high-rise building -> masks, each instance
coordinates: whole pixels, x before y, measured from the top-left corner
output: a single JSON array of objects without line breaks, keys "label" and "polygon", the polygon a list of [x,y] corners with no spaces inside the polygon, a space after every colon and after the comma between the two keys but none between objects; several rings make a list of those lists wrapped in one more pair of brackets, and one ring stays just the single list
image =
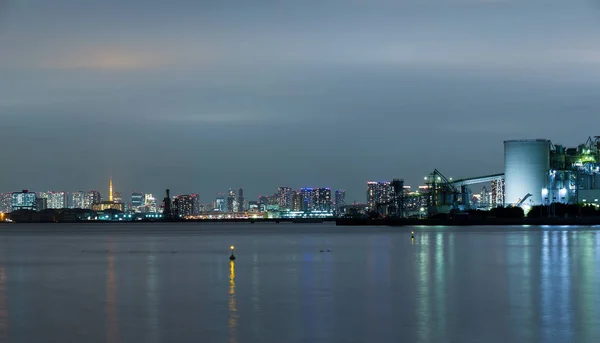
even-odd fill
[{"label": "high-rise building", "polygon": [[228,197],[227,198],[227,212],[235,212],[235,211],[237,208],[236,191],[234,188],[230,188]]},{"label": "high-rise building", "polygon": [[101,203],[101,196],[99,192],[94,190],[91,190],[88,194],[88,203],[86,207],[87,208],[92,208],[92,206],[97,204]]},{"label": "high-rise building", "polygon": [[16,192],[12,193],[12,211],[23,210],[36,210],[36,192],[31,192],[27,190],[24,190],[20,192]]},{"label": "high-rise building", "polygon": [[345,199],[345,190],[344,190],[339,189],[335,191],[334,207],[336,215],[340,215],[343,214],[343,208],[344,208],[346,204]]},{"label": "high-rise building", "polygon": [[194,215],[197,215],[201,213],[203,208],[203,206],[200,202],[200,198],[198,193],[191,194],[192,197],[194,197],[194,207],[192,211],[193,216]]},{"label": "high-rise building", "polygon": [[157,211],[157,207],[156,200],[153,196],[152,194],[145,194],[144,199],[144,207],[145,207],[147,211],[146,212],[156,213]]},{"label": "high-rise building", "polygon": [[226,201],[222,193],[218,193],[217,197],[216,197],[214,209],[219,212],[224,212],[227,210]]},{"label": "high-rise building", "polygon": [[239,188],[238,191],[237,210],[239,212],[244,212],[245,208],[244,209],[245,200],[243,192],[243,188]]},{"label": "high-rise building", "polygon": [[195,205],[198,199],[194,193],[190,195],[179,195],[175,196],[174,204],[174,208],[176,213],[179,217],[184,217],[199,214],[195,212],[196,205]]},{"label": "high-rise building", "polygon": [[12,193],[0,193],[0,213],[8,213],[12,211]]},{"label": "high-rise building", "polygon": [[138,213],[141,212],[146,212],[142,209],[145,205],[144,200],[144,194],[140,192],[132,192],[131,197],[131,206],[133,211]]},{"label": "high-rise building", "polygon": [[329,188],[317,188],[313,190],[313,203],[312,201],[313,207],[309,210],[322,211],[326,211],[328,212],[332,210],[332,206],[331,189]]},{"label": "high-rise building", "polygon": [[294,191],[292,194],[292,203],[291,210],[294,211],[301,211],[302,209],[303,202],[302,193],[299,191]]},{"label": "high-rise building", "polygon": [[314,192],[313,188],[301,188],[300,191],[301,196],[302,200],[301,211],[309,211],[313,209],[314,193]]},{"label": "high-rise building", "polygon": [[293,192],[291,188],[292,187],[287,187],[280,186],[278,189],[277,198],[280,209],[291,209],[292,207],[292,196]]},{"label": "high-rise building", "polygon": [[86,196],[85,192],[81,191],[77,191],[79,192],[72,192],[69,196],[68,207],[70,208],[83,209],[88,208],[86,205]]},{"label": "high-rise building", "polygon": [[371,211],[376,211],[382,208],[386,208],[392,202],[393,198],[394,191],[391,182],[387,181],[378,182],[369,181],[367,184],[367,205]]},{"label": "high-rise building", "polygon": [[49,192],[38,192],[36,197],[44,200],[39,203],[43,205],[37,209],[39,210],[46,209],[46,208],[51,209],[60,209],[67,208],[68,203],[67,200],[68,200],[67,193],[61,192],[47,191]]},{"label": "high-rise building", "polygon": [[67,194],[64,192],[48,192],[47,195],[47,208],[52,209],[60,209],[67,208]]}]

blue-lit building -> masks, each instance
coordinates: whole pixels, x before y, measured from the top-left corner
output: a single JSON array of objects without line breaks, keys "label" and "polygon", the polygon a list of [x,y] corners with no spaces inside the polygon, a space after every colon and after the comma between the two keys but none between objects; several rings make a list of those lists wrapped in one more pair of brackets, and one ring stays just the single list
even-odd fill
[{"label": "blue-lit building", "polygon": [[300,193],[301,201],[302,201],[300,210],[303,211],[308,211],[313,209],[313,200],[314,195],[313,188],[302,188],[300,189]]},{"label": "blue-lit building", "polygon": [[[321,211],[328,212],[332,211],[332,207],[331,188],[301,188],[299,193],[301,201],[299,211]],[[293,209],[296,210],[296,206],[292,206]]]},{"label": "blue-lit building", "polygon": [[143,212],[140,210],[145,204],[145,198],[143,193],[137,192],[132,192],[131,199],[132,210],[136,212]]},{"label": "blue-lit building", "polygon": [[12,195],[12,211],[23,210],[36,210],[36,192],[31,192],[27,190],[24,190],[20,192],[14,192]]},{"label": "blue-lit building", "polygon": [[222,212],[226,212],[226,202],[224,197],[223,196],[219,196],[216,198],[215,205],[215,211]]}]

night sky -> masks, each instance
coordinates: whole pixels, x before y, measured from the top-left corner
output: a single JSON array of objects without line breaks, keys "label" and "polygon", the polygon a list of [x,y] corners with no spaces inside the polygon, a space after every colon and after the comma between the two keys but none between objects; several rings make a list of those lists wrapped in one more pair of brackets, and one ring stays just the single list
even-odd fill
[{"label": "night sky", "polygon": [[136,190],[158,193],[169,186],[175,194],[198,192],[203,203],[213,200],[216,192],[243,186],[247,199],[274,191],[278,185],[346,188],[348,201],[365,201],[365,181],[401,178],[415,188],[434,167],[455,178],[503,172],[503,139],[546,138],[558,144],[575,145],[600,132],[600,6],[592,0],[307,0],[248,1],[244,0],[103,0],[0,0],[0,113],[0,192],[24,189],[69,191],[97,189],[106,195],[109,175],[114,179],[115,189],[127,193]]}]

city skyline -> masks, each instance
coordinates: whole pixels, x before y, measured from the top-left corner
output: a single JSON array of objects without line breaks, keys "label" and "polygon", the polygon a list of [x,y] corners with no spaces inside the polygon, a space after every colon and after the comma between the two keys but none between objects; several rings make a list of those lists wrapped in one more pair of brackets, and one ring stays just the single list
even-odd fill
[{"label": "city skyline", "polygon": [[[124,203],[132,202],[132,198],[134,194],[151,194],[155,196],[159,196],[161,201],[164,196],[165,190],[157,192],[144,192],[143,190],[135,189],[123,192],[119,186],[113,188],[113,177],[109,177],[109,184],[103,192],[102,187],[85,190],[63,190],[48,188],[37,189],[25,187],[12,190],[6,190],[0,189],[0,194],[7,193],[18,192],[24,190],[35,192],[41,194],[50,194],[59,193],[63,194],[65,204],[71,202],[69,199],[71,195],[81,192],[86,193],[93,191],[98,192],[105,201],[113,202],[113,194],[119,194]],[[323,187],[305,187],[276,186],[269,189],[259,191],[255,190],[250,194],[256,194],[255,196],[247,197],[242,196],[246,201],[250,199],[258,199],[263,196],[270,196],[279,192],[283,188],[291,192],[299,191],[306,188],[313,188],[318,189]],[[224,191],[218,191],[214,194],[210,194],[191,189],[186,190],[171,190],[171,197],[175,197],[176,195],[201,194],[203,197],[202,201],[210,199],[208,202],[213,202],[220,196],[228,198]],[[367,189],[366,184],[370,181],[364,181],[364,191],[357,198],[350,201],[350,203],[354,202],[359,203],[365,203],[366,201],[364,194]],[[324,187],[333,191],[343,191],[345,199],[348,200],[347,195],[346,188],[342,187],[337,188],[333,187]],[[243,187],[235,188],[230,187],[229,192],[233,191],[246,190]],[[237,193],[234,192],[235,200],[238,201]],[[289,200],[287,201],[291,203],[291,194],[289,194]]]},{"label": "city skyline", "polygon": [[564,130],[563,118],[576,116],[580,126],[596,122],[600,107],[596,97],[600,91],[599,8],[587,0],[505,1],[463,0],[281,1],[276,4],[251,4],[238,0],[228,3],[181,0],[170,2],[146,0],[87,2],[69,0],[1,2],[0,100],[2,163],[0,190],[16,191],[22,188],[72,190],[104,189],[107,174],[119,181],[118,191],[149,190],[161,198],[164,189],[212,195],[232,187],[246,187],[246,199],[283,184],[295,188],[324,185],[346,189],[348,201],[364,199],[364,181],[402,178],[413,187],[435,167],[452,177],[498,173],[503,169],[501,140],[535,137],[560,137],[563,144],[572,145],[579,141],[578,130]]}]

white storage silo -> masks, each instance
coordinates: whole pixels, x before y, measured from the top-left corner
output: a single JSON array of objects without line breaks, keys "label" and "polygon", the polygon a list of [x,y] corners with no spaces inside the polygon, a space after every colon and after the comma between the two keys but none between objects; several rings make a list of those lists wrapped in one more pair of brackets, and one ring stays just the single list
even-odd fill
[{"label": "white storage silo", "polygon": [[532,200],[533,204],[537,205],[542,203],[542,191],[546,186],[546,178],[550,163],[550,141],[543,139],[538,139],[534,140],[514,140],[504,141],[505,165],[505,205],[514,205],[529,193],[532,195],[524,204],[530,205]]}]

